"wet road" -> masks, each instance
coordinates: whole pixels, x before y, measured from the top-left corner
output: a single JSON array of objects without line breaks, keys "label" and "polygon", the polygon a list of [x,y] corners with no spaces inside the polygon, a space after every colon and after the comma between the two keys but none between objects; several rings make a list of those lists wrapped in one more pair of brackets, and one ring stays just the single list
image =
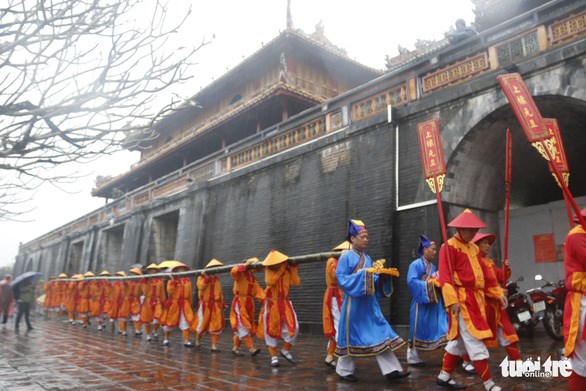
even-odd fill
[{"label": "wet road", "polygon": [[[44,320],[37,316],[33,321],[34,331],[15,333],[12,323],[0,328],[0,390],[195,390],[277,390],[293,389],[300,390],[445,390],[433,383],[440,369],[443,351],[421,353],[428,366],[421,368],[410,368],[412,375],[405,380],[390,383],[382,376],[374,358],[357,359],[356,375],[360,380],[356,383],[348,383],[339,379],[335,372],[324,364],[326,341],[318,336],[300,335],[297,344],[292,351],[298,361],[295,366],[281,357],[279,368],[269,366],[269,355],[263,343],[255,338],[255,344],[263,349],[254,359],[248,355],[237,357],[231,353],[232,332],[226,327],[219,343],[220,353],[211,353],[209,336],[204,336],[202,348],[184,348],[178,331],[171,335],[171,346],[163,347],[161,341],[146,342],[145,337],[123,336],[107,331],[98,332],[94,326],[86,329],[55,320]],[[491,350],[491,368],[494,380],[506,390],[568,390],[567,380],[563,377],[551,378],[503,378],[499,364],[505,356],[504,348]],[[533,338],[522,337],[521,348],[524,359],[530,356],[543,362],[549,357],[559,359],[558,352],[563,343],[551,340],[540,325]],[[454,375],[456,380],[470,385],[469,390],[484,390],[480,379],[457,369]],[[405,354],[407,349],[403,347],[395,352],[406,369]]]}]

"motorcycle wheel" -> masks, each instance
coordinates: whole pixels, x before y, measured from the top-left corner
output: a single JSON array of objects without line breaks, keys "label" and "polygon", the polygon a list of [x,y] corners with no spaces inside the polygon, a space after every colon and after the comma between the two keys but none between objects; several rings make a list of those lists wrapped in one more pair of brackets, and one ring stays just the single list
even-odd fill
[{"label": "motorcycle wheel", "polygon": [[[563,340],[563,313],[560,309],[558,312],[556,306],[551,308],[547,308],[543,320],[543,324],[546,331],[549,336],[554,340],[559,341]],[[560,315],[555,316],[557,312]]]}]

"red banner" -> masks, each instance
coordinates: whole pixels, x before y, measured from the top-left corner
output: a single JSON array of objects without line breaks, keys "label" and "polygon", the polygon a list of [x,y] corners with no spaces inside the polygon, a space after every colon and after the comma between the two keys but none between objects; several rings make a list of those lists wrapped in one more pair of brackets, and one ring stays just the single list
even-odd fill
[{"label": "red banner", "polygon": [[[553,159],[553,164],[555,164],[559,171],[563,173],[569,173],[569,168],[568,163],[566,157],[564,146],[562,141],[557,120],[552,118],[543,118],[544,122],[549,134],[551,138],[551,146],[550,151],[552,155]],[[550,171],[554,172],[553,170],[550,166]]]},{"label": "red banner", "polygon": [[515,114],[526,136],[530,143],[543,140],[551,137],[545,126],[540,113],[521,76],[517,73],[502,75],[496,77]]},{"label": "red banner", "polygon": [[439,131],[439,123],[437,119],[432,120],[426,121],[417,125],[420,149],[422,160],[424,175],[426,179],[446,173],[442,146]]}]

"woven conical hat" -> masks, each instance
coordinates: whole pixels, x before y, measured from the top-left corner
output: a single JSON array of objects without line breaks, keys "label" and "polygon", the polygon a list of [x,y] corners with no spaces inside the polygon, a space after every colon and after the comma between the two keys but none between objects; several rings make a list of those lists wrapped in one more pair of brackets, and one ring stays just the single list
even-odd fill
[{"label": "woven conical hat", "polygon": [[206,268],[214,267],[219,266],[223,266],[224,264],[216,259],[215,258],[211,260],[205,267]]},{"label": "woven conical hat", "polygon": [[264,266],[271,266],[279,264],[288,260],[288,256],[278,251],[273,249],[267,256],[264,260],[263,263]]}]

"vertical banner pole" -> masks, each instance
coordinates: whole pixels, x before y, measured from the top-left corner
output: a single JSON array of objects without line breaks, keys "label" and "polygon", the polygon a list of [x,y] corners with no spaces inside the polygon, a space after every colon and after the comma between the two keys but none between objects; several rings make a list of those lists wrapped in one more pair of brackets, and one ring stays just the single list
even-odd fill
[{"label": "vertical banner pole", "polygon": [[512,138],[510,129],[506,129],[506,133],[505,170],[505,190],[506,194],[505,203],[505,222],[504,245],[504,255],[502,267],[503,271],[503,281],[501,281],[503,287],[506,287],[505,260],[508,260],[509,238],[510,207],[511,188],[512,172]]},{"label": "vertical banner pole", "polygon": [[441,192],[446,171],[443,153],[443,149],[439,132],[439,121],[435,119],[418,124],[417,128],[424,176],[429,186],[436,196],[443,242],[446,247],[446,255],[450,282],[454,287],[453,278],[453,270],[451,256],[448,244],[448,239],[441,196]]}]

